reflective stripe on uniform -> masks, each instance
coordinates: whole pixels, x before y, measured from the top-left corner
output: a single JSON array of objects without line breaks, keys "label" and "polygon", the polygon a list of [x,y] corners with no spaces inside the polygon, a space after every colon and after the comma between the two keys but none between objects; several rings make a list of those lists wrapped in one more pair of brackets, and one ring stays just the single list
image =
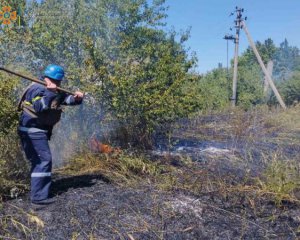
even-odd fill
[{"label": "reflective stripe on uniform", "polygon": [[36,172],[34,173],[33,174],[32,172],[31,177],[50,177],[51,176],[51,172],[44,172],[46,173],[40,172]]},{"label": "reflective stripe on uniform", "polygon": [[21,131],[31,133],[42,132],[46,133],[49,131],[41,129],[32,127],[31,128],[23,127],[20,126],[18,129]]},{"label": "reflective stripe on uniform", "polygon": [[42,99],[42,97],[40,96],[38,96],[34,98],[31,100],[31,102],[25,100],[24,103],[27,105],[32,106],[32,102],[33,103],[38,100]]},{"label": "reflective stripe on uniform", "polygon": [[36,97],[31,100],[32,102],[32,103],[38,100],[42,99],[42,97],[40,96],[38,96]]},{"label": "reflective stripe on uniform", "polygon": [[45,110],[49,109],[48,108],[48,107],[45,103],[45,102],[44,98],[41,98],[41,101],[40,101],[42,105],[42,109]]},{"label": "reflective stripe on uniform", "polygon": [[67,105],[70,105],[72,97],[70,94],[66,99],[65,101]]}]

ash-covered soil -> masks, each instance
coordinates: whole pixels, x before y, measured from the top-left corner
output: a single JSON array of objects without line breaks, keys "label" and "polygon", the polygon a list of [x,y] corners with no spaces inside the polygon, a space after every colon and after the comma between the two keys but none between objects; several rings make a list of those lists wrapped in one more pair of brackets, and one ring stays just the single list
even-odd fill
[{"label": "ash-covered soil", "polygon": [[0,232],[0,239],[108,239],[239,239],[296,239],[300,237],[299,231],[300,223],[300,209],[297,204],[286,202],[279,207],[273,202],[263,198],[257,198],[246,194],[232,193],[228,195],[218,191],[204,191],[200,194],[196,195],[184,190],[168,191],[163,191],[149,184],[144,183],[132,188],[118,186],[111,183],[104,177],[98,174],[68,177],[64,176],[56,176],[53,186],[53,193],[56,199],[54,204],[38,208],[31,206],[27,196],[4,202],[0,212],[1,223]]}]

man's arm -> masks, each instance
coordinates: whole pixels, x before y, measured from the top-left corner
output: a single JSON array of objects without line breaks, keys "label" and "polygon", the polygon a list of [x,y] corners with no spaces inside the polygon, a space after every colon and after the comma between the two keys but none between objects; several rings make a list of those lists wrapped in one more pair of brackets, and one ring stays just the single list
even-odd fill
[{"label": "man's arm", "polygon": [[65,98],[63,103],[61,104],[70,105],[78,105],[82,103],[84,95],[82,92],[78,91],[76,91],[74,95],[69,95],[66,97]]}]

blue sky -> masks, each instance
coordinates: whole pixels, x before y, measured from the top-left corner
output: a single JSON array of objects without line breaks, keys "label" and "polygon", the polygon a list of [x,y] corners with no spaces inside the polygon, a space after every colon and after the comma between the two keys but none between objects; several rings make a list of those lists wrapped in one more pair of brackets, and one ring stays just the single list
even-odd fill
[{"label": "blue sky", "polygon": [[[191,27],[190,38],[185,45],[195,52],[199,62],[196,70],[202,74],[218,66],[219,61],[226,67],[226,42],[223,38],[226,33],[235,34],[235,30],[231,31],[228,29],[234,25],[234,20],[235,16],[229,17],[229,14],[238,6],[245,9],[244,16],[248,17],[246,23],[254,41],[263,41],[270,37],[277,46],[286,38],[292,46],[296,46],[300,48],[300,0],[207,0],[166,0],[166,5],[169,6],[167,22],[167,28],[171,29],[172,26],[178,31],[187,29]],[[242,31],[240,37],[240,55],[248,46],[248,42],[244,32]],[[229,58],[232,59],[234,52],[234,46],[233,42],[229,42]]]}]

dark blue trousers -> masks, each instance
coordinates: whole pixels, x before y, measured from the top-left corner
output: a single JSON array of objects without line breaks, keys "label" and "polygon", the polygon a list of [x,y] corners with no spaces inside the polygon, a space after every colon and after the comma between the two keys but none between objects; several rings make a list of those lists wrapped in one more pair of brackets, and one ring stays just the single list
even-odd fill
[{"label": "dark blue trousers", "polygon": [[31,163],[31,201],[37,201],[47,199],[49,196],[49,192],[51,184],[52,157],[49,146],[48,141],[47,133],[43,132],[27,133],[29,132],[19,131],[19,137],[20,135],[22,145],[27,158]]}]

